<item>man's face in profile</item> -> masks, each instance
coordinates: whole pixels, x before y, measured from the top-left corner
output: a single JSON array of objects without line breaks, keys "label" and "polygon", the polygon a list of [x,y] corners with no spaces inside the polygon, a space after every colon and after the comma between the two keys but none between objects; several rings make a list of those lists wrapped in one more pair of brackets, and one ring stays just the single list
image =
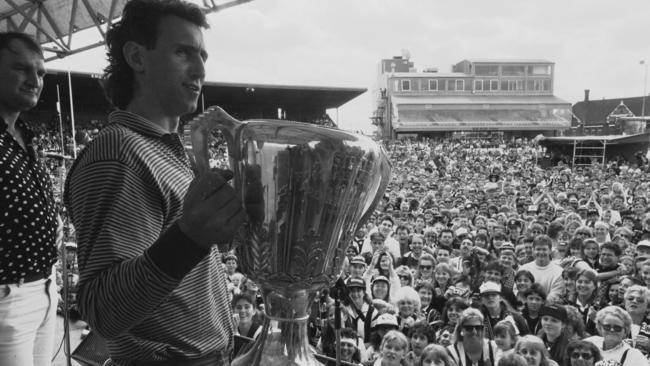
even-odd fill
[{"label": "man's face in profile", "polygon": [[141,81],[136,90],[137,98],[140,98],[153,109],[162,111],[165,116],[178,116],[187,114],[195,111],[205,76],[205,63],[207,56],[203,39],[202,28],[190,22],[175,16],[167,16],[160,19],[158,38],[154,48],[150,50],[143,46],[139,46],[142,54],[142,65],[135,64],[131,67],[141,67],[141,69],[135,69],[136,79]]}]

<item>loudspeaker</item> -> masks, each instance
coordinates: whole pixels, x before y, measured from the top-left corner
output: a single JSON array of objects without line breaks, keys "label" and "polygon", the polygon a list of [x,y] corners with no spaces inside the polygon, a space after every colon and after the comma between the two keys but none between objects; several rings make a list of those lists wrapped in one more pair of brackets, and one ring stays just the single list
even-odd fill
[{"label": "loudspeaker", "polygon": [[73,352],[70,357],[84,366],[102,366],[109,357],[109,354],[104,339],[92,331],[90,331],[88,335],[83,339],[79,345]]}]

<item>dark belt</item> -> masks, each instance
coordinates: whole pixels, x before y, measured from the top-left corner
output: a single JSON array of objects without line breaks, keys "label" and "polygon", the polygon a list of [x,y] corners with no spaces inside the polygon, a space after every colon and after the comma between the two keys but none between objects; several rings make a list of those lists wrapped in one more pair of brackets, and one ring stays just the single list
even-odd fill
[{"label": "dark belt", "polygon": [[214,352],[198,358],[154,361],[134,360],[130,362],[132,366],[229,366],[229,359],[228,355],[220,352]]},{"label": "dark belt", "polygon": [[29,274],[23,277],[5,280],[6,281],[0,281],[0,285],[7,285],[12,284],[23,285],[23,284],[40,280],[49,278],[51,271],[47,271],[46,273],[39,273]]}]

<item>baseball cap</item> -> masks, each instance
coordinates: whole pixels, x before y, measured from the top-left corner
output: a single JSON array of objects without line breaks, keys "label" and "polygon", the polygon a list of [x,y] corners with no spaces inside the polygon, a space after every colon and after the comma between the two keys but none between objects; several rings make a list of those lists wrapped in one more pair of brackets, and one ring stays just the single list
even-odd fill
[{"label": "baseball cap", "polygon": [[642,247],[650,247],[650,240],[644,239],[646,240],[641,240],[636,246],[637,248]]},{"label": "baseball cap", "polygon": [[366,288],[366,284],[364,280],[360,278],[354,277],[350,278],[349,278],[346,284],[347,287],[350,288],[360,288],[364,289]]},{"label": "baseball cap", "polygon": [[497,283],[490,281],[486,281],[488,282],[484,282],[479,288],[479,291],[481,295],[489,293],[501,293],[501,285]]},{"label": "baseball cap", "polygon": [[545,305],[540,311],[540,317],[545,316],[550,316],[561,321],[565,323],[567,322],[568,317],[566,309],[562,306],[556,305]]},{"label": "baseball cap", "polygon": [[501,252],[508,250],[513,251],[514,253],[515,247],[512,242],[504,242],[501,246],[499,250]]},{"label": "baseball cap", "polygon": [[365,258],[362,256],[354,256],[350,261],[350,265],[355,264],[364,265],[365,267],[366,263]]},{"label": "baseball cap", "polygon": [[469,233],[469,232],[465,227],[461,227],[455,230],[455,236],[457,237],[470,234]]},{"label": "baseball cap", "polygon": [[374,284],[376,282],[384,282],[388,284],[390,284],[390,282],[387,277],[383,276],[377,276],[372,280],[372,284]]},{"label": "baseball cap", "polygon": [[372,324],[372,327],[385,326],[389,326],[398,327],[398,325],[397,318],[393,315],[389,313],[386,313],[379,315]]}]

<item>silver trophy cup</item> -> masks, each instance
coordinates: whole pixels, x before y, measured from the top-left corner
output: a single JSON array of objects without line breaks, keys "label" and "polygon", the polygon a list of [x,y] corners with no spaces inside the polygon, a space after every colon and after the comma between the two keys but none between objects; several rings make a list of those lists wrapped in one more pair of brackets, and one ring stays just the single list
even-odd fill
[{"label": "silver trophy cup", "polygon": [[188,124],[186,138],[191,139],[195,163],[200,172],[210,168],[209,138],[215,129],[220,130],[227,141],[230,166],[234,173],[233,184],[244,206],[248,218],[239,234],[237,251],[242,269],[261,289],[265,307],[265,319],[261,333],[247,351],[232,362],[232,366],[283,365],[321,365],[308,345],[307,324],[310,308],[318,292],[332,285],[341,272],[346,250],[359,223],[365,221],[382,197],[390,178],[390,162],[381,146],[364,136],[336,129],[320,127],[310,124],[277,120],[252,120],[242,123],[231,117],[218,107],[211,107]]}]

